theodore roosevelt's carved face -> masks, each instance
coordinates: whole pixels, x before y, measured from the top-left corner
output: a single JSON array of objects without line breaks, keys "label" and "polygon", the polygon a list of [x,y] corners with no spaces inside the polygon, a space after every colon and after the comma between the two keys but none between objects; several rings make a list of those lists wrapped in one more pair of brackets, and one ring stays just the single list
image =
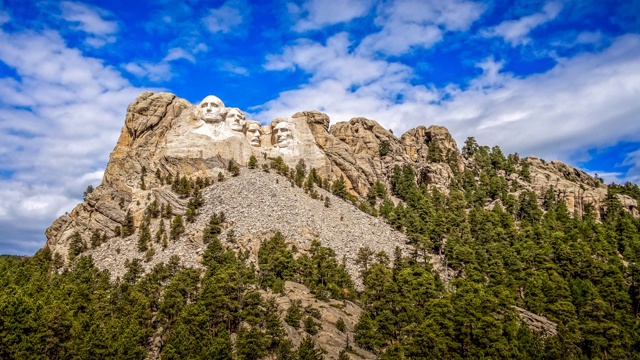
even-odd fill
[{"label": "theodore roosevelt's carved face", "polygon": [[208,123],[220,123],[223,119],[222,113],[225,108],[223,103],[220,99],[215,96],[209,95],[203,99],[199,105],[200,115],[202,120]]},{"label": "theodore roosevelt's carved face", "polygon": [[226,115],[226,121],[230,128],[235,131],[242,132],[244,131],[246,120],[245,116],[241,110],[237,108],[228,108]]},{"label": "theodore roosevelt's carved face", "polygon": [[262,128],[260,123],[255,121],[248,121],[247,124],[247,130],[246,135],[247,139],[251,145],[255,147],[259,147],[260,145],[260,137],[262,133]]},{"label": "theodore roosevelt's carved face", "polygon": [[293,144],[292,124],[285,121],[283,121],[278,123],[273,129],[273,135],[275,139],[276,145],[281,148],[287,147]]}]

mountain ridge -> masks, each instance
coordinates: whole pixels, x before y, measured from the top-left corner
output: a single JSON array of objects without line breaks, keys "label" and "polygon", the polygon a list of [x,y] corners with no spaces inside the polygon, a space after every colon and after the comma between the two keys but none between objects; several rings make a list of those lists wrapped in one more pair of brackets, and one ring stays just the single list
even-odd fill
[{"label": "mountain ridge", "polygon": [[[91,232],[99,230],[111,238],[116,235],[116,228],[123,225],[127,208],[132,207],[137,224],[142,218],[142,210],[135,203],[145,203],[146,191],[160,186],[160,177],[186,175],[193,180],[197,177],[216,179],[219,174],[229,175],[227,169],[229,160],[246,167],[251,156],[257,156],[262,166],[277,156],[291,169],[303,158],[307,167],[316,169],[319,176],[332,182],[343,179],[346,191],[358,200],[365,199],[370,188],[378,181],[390,189],[394,167],[407,164],[415,168],[417,182],[447,192],[455,174],[478,165],[463,157],[454,139],[444,127],[433,125],[428,128],[421,126],[411,129],[398,138],[373,120],[357,118],[331,125],[328,116],[317,111],[305,111],[294,114],[291,118],[274,120],[275,126],[284,120],[294,125],[293,139],[301,144],[281,148],[273,136],[274,125],[261,126],[260,147],[251,146],[244,134],[236,133],[219,141],[194,133],[193,128],[201,109],[172,94],[145,92],[129,105],[123,129],[109,160],[102,184],[69,214],[58,217],[46,231],[47,247],[66,258],[69,239],[78,230],[86,242]],[[591,203],[599,217],[607,192],[607,186],[587,174],[557,161],[549,162],[531,157],[517,160],[518,171],[510,174],[502,173],[508,187],[535,191],[541,201],[546,191],[552,189],[567,202],[569,212],[582,213],[585,204]],[[637,216],[637,201],[625,195],[617,195],[624,207]],[[174,196],[165,191],[157,191],[157,195],[178,209],[185,208]],[[527,183],[519,173],[526,165],[532,179]],[[143,177],[145,190],[141,189]]]}]

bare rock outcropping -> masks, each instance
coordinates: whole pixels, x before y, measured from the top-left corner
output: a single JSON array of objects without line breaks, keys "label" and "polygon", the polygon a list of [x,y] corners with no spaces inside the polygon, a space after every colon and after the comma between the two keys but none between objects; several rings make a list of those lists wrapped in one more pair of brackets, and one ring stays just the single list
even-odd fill
[{"label": "bare rock outcropping", "polygon": [[[372,119],[357,118],[331,125],[327,115],[317,111],[299,112],[288,118],[278,118],[265,125],[246,119],[241,109],[227,107],[216,96],[207,96],[200,104],[194,105],[172,94],[145,92],[129,105],[124,126],[117,144],[110,156],[103,183],[69,214],[61,216],[46,231],[47,247],[66,258],[70,239],[77,232],[86,243],[94,230],[114,239],[118,227],[123,226],[127,212],[132,214],[137,225],[141,222],[146,206],[154,199],[172,206],[176,214],[183,214],[186,208],[186,200],[180,199],[165,186],[162,180],[168,175],[174,178],[185,176],[192,179],[199,177],[215,179],[220,173],[229,176],[227,169],[229,161],[244,167],[253,156],[263,165],[278,157],[292,169],[303,159],[308,169],[315,168],[321,177],[333,181],[343,178],[347,191],[357,199],[363,199],[372,185],[379,181],[389,189],[394,167],[409,165],[415,170],[418,182],[446,192],[456,173],[464,170],[469,163],[462,157],[455,141],[446,128],[440,126],[420,127],[409,130],[399,138]],[[587,204],[593,204],[597,211],[602,211],[607,188],[585,173],[558,162],[547,163],[531,157],[524,160],[530,165],[531,181],[523,181],[515,174],[503,174],[509,182],[519,182],[521,188],[535,191],[541,199],[547,190],[552,189],[567,202],[570,211],[581,213]],[[629,197],[619,196],[627,210],[637,215],[637,203]]]},{"label": "bare rock outcropping", "polygon": [[309,168],[315,168],[322,177],[332,181],[343,178],[348,191],[357,197],[364,198],[370,186],[379,181],[388,186],[395,165],[409,164],[420,170],[420,177],[427,183],[445,190],[453,177],[453,172],[447,163],[427,161],[428,153],[435,147],[454,151],[456,144],[450,134],[442,127],[420,127],[409,132],[400,139],[374,121],[362,118],[336,124],[330,128],[328,116],[314,110],[294,114],[291,118],[277,118],[271,124],[259,126],[257,122],[247,121],[240,109],[225,107],[221,100],[210,95],[196,106],[172,94],[144,92],[130,105],[119,140],[110,157],[102,184],[69,214],[58,218],[46,231],[48,248],[66,257],[70,239],[77,231],[85,241],[96,230],[111,238],[115,236],[116,228],[123,225],[127,211],[132,212],[137,224],[142,220],[144,207],[154,198],[171,205],[179,214],[186,204],[162,188],[161,178],[169,174],[174,178],[178,176],[216,178],[221,173],[225,174],[229,161],[245,167],[253,155],[263,164],[279,156],[291,169],[302,159]]}]

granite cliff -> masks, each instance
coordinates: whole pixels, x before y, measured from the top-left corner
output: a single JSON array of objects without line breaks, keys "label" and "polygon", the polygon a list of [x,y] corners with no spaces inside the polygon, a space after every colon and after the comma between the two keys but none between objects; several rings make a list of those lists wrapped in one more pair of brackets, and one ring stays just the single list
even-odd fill
[{"label": "granite cliff", "polygon": [[[116,229],[123,225],[128,211],[132,214],[135,223],[139,224],[149,203],[154,199],[172,206],[176,214],[185,214],[187,202],[174,194],[164,180],[167,176],[217,179],[220,174],[229,178],[228,163],[232,161],[244,169],[253,155],[260,165],[268,164],[270,159],[279,158],[292,170],[303,159],[307,168],[315,168],[320,176],[330,182],[343,179],[347,190],[356,201],[365,197],[371,186],[378,182],[389,188],[394,166],[410,165],[415,171],[418,183],[434,187],[446,192],[456,173],[475,166],[474,162],[463,157],[455,141],[446,128],[433,125],[429,127],[419,126],[398,137],[371,119],[357,118],[331,125],[328,116],[317,111],[306,111],[294,114],[289,118],[278,118],[266,126],[246,119],[239,109],[225,107],[217,97],[209,96],[197,107],[171,93],[142,93],[128,108],[124,127],[109,160],[102,183],[68,214],[61,216],[46,231],[47,247],[66,258],[70,239],[77,231],[86,242],[96,229],[110,239],[116,238]],[[536,191],[541,202],[545,192],[551,189],[566,201],[570,212],[582,212],[586,204],[592,204],[597,212],[601,212],[608,188],[586,173],[559,162],[548,162],[531,157],[518,160],[518,167],[529,166],[530,179],[524,179],[515,173],[502,175],[511,188]],[[620,194],[619,198],[627,210],[637,216],[637,201]],[[261,192],[263,185],[254,185],[253,191],[236,194],[240,198],[249,198]],[[277,229],[260,228],[255,230],[264,232]],[[379,237],[376,241],[383,243],[388,237]],[[308,230],[317,233],[317,228]]]}]

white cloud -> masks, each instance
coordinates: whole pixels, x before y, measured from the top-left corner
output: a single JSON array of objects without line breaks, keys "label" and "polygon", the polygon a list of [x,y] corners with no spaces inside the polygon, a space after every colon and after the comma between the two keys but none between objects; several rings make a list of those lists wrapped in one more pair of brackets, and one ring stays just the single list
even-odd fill
[{"label": "white cloud", "polygon": [[289,7],[289,12],[295,17],[301,17],[294,27],[295,30],[300,32],[319,29],[327,26],[351,21],[352,19],[364,16],[368,13],[372,6],[372,0],[348,0],[333,2],[329,2],[322,0],[307,0],[300,7],[290,2]]},{"label": "white cloud", "polygon": [[60,214],[71,210],[88,184],[96,185],[123,124],[127,105],[143,90],[134,88],[113,68],[94,58],[86,57],[78,50],[68,47],[58,33],[50,31],[39,33],[31,31],[12,33],[0,32],[0,61],[17,72],[18,78],[1,78],[0,115],[0,168],[12,170],[13,174],[10,178],[0,179],[0,248],[17,253],[32,253],[45,243],[43,230]]},{"label": "white cloud", "polygon": [[[633,182],[640,185],[640,149],[627,154],[625,159],[621,165],[624,166],[630,166],[630,168],[625,175],[624,180]],[[622,181],[617,182],[621,183]]]},{"label": "white cloud", "polygon": [[218,8],[210,9],[207,16],[202,19],[207,29],[212,33],[229,33],[239,28],[244,23],[246,14],[249,12],[249,6],[244,0],[228,0]]},{"label": "white cloud", "polygon": [[163,60],[164,62],[168,62],[183,59],[188,61],[192,63],[195,63],[195,59],[193,55],[190,53],[181,48],[171,48],[168,52],[168,53]]},{"label": "white cloud", "polygon": [[315,109],[327,112],[334,123],[358,116],[365,116],[378,121],[398,134],[418,125],[440,124],[449,128],[460,145],[467,136],[475,136],[481,144],[499,145],[507,152],[518,152],[523,155],[534,154],[550,160],[556,159],[571,162],[590,148],[612,145],[621,140],[640,141],[640,101],[640,35],[628,35],[616,39],[611,46],[598,53],[587,53],[569,58],[559,58],[556,66],[547,72],[523,78],[502,71],[501,64],[489,59],[477,64],[484,72],[465,89],[452,85],[439,89],[426,85],[412,85],[413,75],[410,69],[401,64],[364,57],[360,53],[349,52],[349,43],[343,35],[332,38],[324,45],[306,40],[285,49],[282,54],[269,57],[265,68],[273,70],[299,69],[312,74],[310,82],[296,89],[280,93],[278,97],[257,108],[257,117],[264,122],[276,117],[288,116],[297,111]]},{"label": "white cloud", "polygon": [[94,47],[100,47],[108,43],[115,42],[116,38],[112,36],[118,32],[118,22],[111,20],[106,20],[105,17],[110,17],[111,13],[101,8],[77,2],[63,1],[60,5],[62,13],[61,15],[63,19],[74,24],[73,28],[91,35],[86,39],[86,43]]},{"label": "white cloud", "polygon": [[136,76],[142,78],[146,78],[153,82],[160,82],[170,80],[174,75],[171,64],[171,62],[183,59],[192,63],[196,62],[195,57],[190,53],[181,48],[171,48],[163,59],[156,63],[148,61],[144,61],[130,62],[122,65],[123,69]]},{"label": "white cloud", "polygon": [[501,37],[506,41],[514,45],[519,45],[528,43],[530,40],[527,36],[533,29],[556,18],[562,9],[562,4],[555,2],[550,2],[545,5],[542,12],[523,17],[519,19],[505,21],[494,27],[487,29],[482,32],[482,35],[488,37]]},{"label": "white cloud", "polygon": [[224,71],[224,72],[233,74],[241,76],[249,76],[250,73],[248,69],[239,65],[229,62],[225,62],[220,66],[220,70]]},{"label": "white cloud", "polygon": [[474,21],[478,19],[485,9],[484,5],[475,2],[463,0],[440,1],[436,0],[395,0],[379,5],[378,14],[375,21],[381,30],[366,37],[361,43],[358,50],[363,53],[377,52],[388,55],[401,55],[407,53],[413,48],[428,48],[440,41],[446,31],[466,31]]}]

